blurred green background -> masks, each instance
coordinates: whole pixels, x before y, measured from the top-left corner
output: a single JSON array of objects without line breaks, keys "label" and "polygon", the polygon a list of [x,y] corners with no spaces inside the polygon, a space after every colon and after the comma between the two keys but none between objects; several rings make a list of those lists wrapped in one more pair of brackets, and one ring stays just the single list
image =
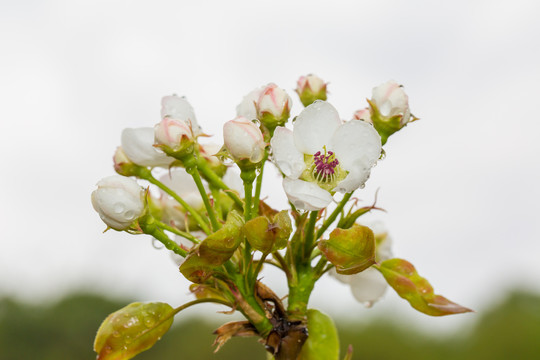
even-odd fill
[{"label": "blurred green background", "polygon": [[[354,346],[354,359],[505,359],[540,359],[540,295],[518,291],[514,291],[500,304],[484,312],[476,314],[477,318],[475,325],[459,331],[452,335],[428,334],[404,326],[386,318],[378,318],[366,323],[359,324],[338,322],[343,355],[349,343]],[[9,298],[0,299],[0,360],[40,359],[47,360],[70,359],[95,359],[92,347],[94,335],[102,320],[110,313],[132,301],[109,300],[99,295],[75,293],[52,305],[40,306],[24,304]],[[211,346],[214,338],[212,331],[220,325],[204,317],[177,317],[176,325],[151,349],[139,355],[136,359],[218,359],[253,360],[266,358],[263,348],[254,338],[233,338],[215,355]]]}]

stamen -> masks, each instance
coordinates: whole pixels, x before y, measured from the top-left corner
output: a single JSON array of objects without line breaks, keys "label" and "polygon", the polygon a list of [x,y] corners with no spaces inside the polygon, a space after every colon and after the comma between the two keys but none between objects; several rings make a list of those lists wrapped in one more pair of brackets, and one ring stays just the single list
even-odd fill
[{"label": "stamen", "polygon": [[339,162],[332,151],[326,151],[326,146],[324,146],[324,155],[319,151],[313,155],[312,175],[316,181],[325,183],[330,182],[334,182],[338,175],[339,169]]}]

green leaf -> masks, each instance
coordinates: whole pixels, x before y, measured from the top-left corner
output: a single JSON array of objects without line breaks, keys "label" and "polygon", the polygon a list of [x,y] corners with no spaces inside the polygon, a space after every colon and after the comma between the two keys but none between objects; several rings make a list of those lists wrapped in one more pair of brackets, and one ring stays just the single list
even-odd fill
[{"label": "green leaf", "polygon": [[208,265],[219,266],[226,262],[234,253],[242,241],[241,234],[243,223],[243,218],[234,210],[229,213],[225,225],[220,229],[203,240],[192,252],[197,252],[200,256]]},{"label": "green leaf", "polygon": [[195,283],[203,283],[215,272],[216,268],[222,265],[230,259],[240,244],[242,240],[241,232],[243,224],[243,218],[234,210],[229,213],[226,223],[221,229],[210,235],[197,246],[190,251],[185,260],[180,267],[180,272],[189,280]]},{"label": "green leaf", "polygon": [[414,266],[409,262],[405,260],[396,258],[383,261],[377,268],[383,275],[388,283],[398,294],[401,297],[408,301],[412,307],[421,312],[433,316],[440,316],[470,312],[473,311],[453,302],[442,296],[434,294],[434,291],[429,282],[418,274]]},{"label": "green leaf", "polygon": [[96,360],[119,360],[130,359],[142,352],[152,347],[169,329],[174,319],[174,309],[169,305],[165,303],[133,303],[109,315],[103,322],[98,330],[94,344],[94,350],[98,355]]},{"label": "green leaf", "polygon": [[329,316],[315,309],[310,309],[307,311],[308,331],[309,337],[304,344],[298,359],[303,360],[335,360],[339,359],[339,337],[333,321]]},{"label": "green leaf", "polygon": [[341,274],[353,274],[358,273],[366,269],[375,263],[375,238],[371,229],[367,227],[355,224],[351,229],[341,229],[337,228],[330,233],[329,240],[321,240],[318,246],[321,251],[332,264],[336,266],[336,271]]},{"label": "green leaf", "polygon": [[287,211],[285,210],[276,214],[273,218],[273,222],[270,222],[266,216],[260,216],[249,221],[244,225],[243,232],[251,246],[255,249],[265,253],[273,252],[284,248],[287,244],[288,239],[292,231],[291,221]]}]

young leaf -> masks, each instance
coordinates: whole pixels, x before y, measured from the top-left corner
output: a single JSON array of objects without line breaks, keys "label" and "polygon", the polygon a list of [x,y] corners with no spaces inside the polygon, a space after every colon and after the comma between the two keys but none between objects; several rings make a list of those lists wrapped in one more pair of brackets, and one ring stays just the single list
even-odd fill
[{"label": "young leaf", "polygon": [[421,312],[433,316],[441,316],[469,312],[473,311],[436,294],[429,282],[418,274],[414,266],[406,260],[396,258],[383,261],[377,268],[383,275],[388,283],[398,294],[401,297],[408,301],[412,307]]},{"label": "young leaf", "polygon": [[375,263],[375,239],[372,230],[367,227],[358,225],[354,225],[351,229],[341,229],[337,228],[330,233],[329,240],[321,240],[318,246],[321,251],[332,264],[336,266],[336,271],[341,274],[352,274],[359,273]]},{"label": "young leaf", "polygon": [[217,266],[221,265],[229,259],[240,244],[241,240],[242,240],[240,235],[243,224],[243,218],[234,210],[228,214],[227,221],[221,229],[210,235],[196,248],[191,252],[197,252],[200,256],[208,265]]},{"label": "young leaf", "polygon": [[173,322],[174,317],[173,308],[169,305],[165,303],[133,303],[109,315],[103,322],[98,330],[94,344],[94,350],[98,355],[96,360],[127,360],[152,347],[168,330]]},{"label": "young leaf", "polygon": [[308,327],[309,336],[303,346],[299,359],[302,360],[316,360],[321,359],[328,360],[338,360],[339,356],[339,340],[337,331],[331,318],[327,315],[315,309],[309,309],[307,313]]},{"label": "young leaf", "polygon": [[288,239],[292,231],[291,221],[287,211],[285,210],[273,215],[273,222],[270,222],[266,216],[259,216],[249,221],[244,225],[243,230],[245,236],[252,247],[264,253],[270,253],[284,248],[287,244]]}]

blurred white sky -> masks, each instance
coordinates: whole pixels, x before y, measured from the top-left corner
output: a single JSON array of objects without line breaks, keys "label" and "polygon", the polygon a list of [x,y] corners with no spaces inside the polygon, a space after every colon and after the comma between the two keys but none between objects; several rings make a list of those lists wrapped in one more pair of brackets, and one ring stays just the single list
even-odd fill
[{"label": "blurred white sky", "polygon": [[[177,305],[186,300],[188,281],[182,278],[164,250],[153,250],[149,238],[113,232],[101,233],[105,227],[91,207],[90,194],[99,178],[113,174],[111,159],[124,127],[151,126],[159,120],[160,97],[174,93],[188,96],[204,129],[221,142],[221,124],[233,117],[236,104],[252,89],[271,81],[288,90],[296,102],[295,82],[299,75],[314,73],[329,81],[330,99],[345,120],[365,105],[373,87],[392,78],[405,85],[413,113],[422,119],[392,137],[386,147],[387,158],[376,166],[366,188],[355,195],[371,203],[376,189],[380,187],[378,204],[389,211],[372,217],[385,221],[395,242],[395,255],[409,260],[430,280],[438,293],[481,312],[487,304],[518,285],[540,291],[540,232],[537,218],[540,213],[539,119],[540,47],[540,3],[533,1],[334,1],[172,1],[49,1],[0,1],[0,102],[1,206],[0,295],[14,295],[34,301],[54,298],[73,288],[95,288],[144,300],[161,300]],[[329,278],[317,285],[312,304],[328,312],[363,317],[371,313],[392,311],[434,329],[468,322],[474,314],[436,320],[417,314],[391,291],[370,311],[355,303],[347,289]],[[280,197],[280,186],[266,187],[265,193]],[[295,114],[302,110],[298,100],[292,110]],[[268,283],[275,284],[276,276],[268,275]],[[266,185],[274,179],[270,172]]]}]

